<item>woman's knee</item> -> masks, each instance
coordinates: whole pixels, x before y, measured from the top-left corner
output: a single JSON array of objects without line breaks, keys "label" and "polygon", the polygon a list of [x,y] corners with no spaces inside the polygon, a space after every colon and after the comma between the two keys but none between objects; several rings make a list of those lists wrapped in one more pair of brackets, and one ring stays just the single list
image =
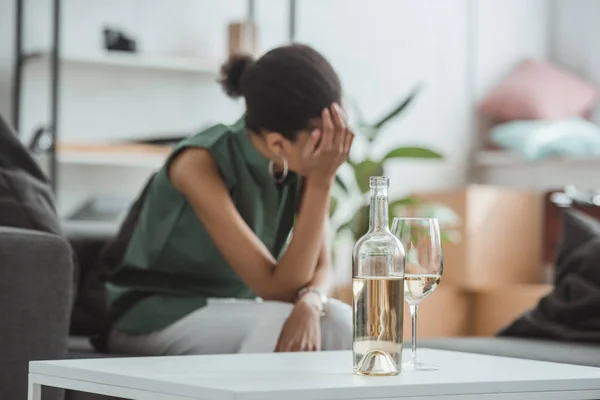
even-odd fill
[{"label": "woman's knee", "polygon": [[347,350],[351,349],[352,339],[352,308],[347,304],[335,299],[330,299],[326,307],[326,314],[322,319],[321,323],[322,339],[322,350]]}]

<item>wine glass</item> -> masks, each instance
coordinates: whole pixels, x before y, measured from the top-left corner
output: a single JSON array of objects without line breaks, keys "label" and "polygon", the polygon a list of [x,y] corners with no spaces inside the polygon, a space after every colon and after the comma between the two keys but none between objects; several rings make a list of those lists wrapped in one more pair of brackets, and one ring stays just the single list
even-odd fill
[{"label": "wine glass", "polygon": [[443,268],[443,259],[440,233],[438,220],[433,218],[394,218],[392,226],[392,232],[401,242],[405,251],[405,268],[404,299],[409,305],[412,323],[412,354],[410,362],[403,365],[403,369],[414,370],[437,370],[437,367],[417,362],[417,313],[419,304],[435,290],[440,281]]}]

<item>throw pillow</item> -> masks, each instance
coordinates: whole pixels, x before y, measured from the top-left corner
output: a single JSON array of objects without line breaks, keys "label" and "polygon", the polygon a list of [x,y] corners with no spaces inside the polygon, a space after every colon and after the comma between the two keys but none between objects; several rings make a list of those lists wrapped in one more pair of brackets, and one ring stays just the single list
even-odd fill
[{"label": "throw pillow", "polygon": [[554,290],[540,301],[535,308],[527,312],[500,332],[499,336],[506,336],[549,339],[567,341],[595,342],[600,343],[600,273],[600,222],[577,211],[567,210],[564,214],[562,237],[556,264],[557,271]]},{"label": "throw pillow", "polygon": [[560,121],[519,121],[509,122],[497,125],[491,130],[490,135],[492,142],[506,149],[519,154],[527,159],[537,160],[555,156],[566,157],[600,156],[600,127],[593,123],[579,118],[573,118]]},{"label": "throw pillow", "polygon": [[571,273],[577,273],[579,267],[582,262],[587,256],[594,239],[600,238],[600,221],[590,216],[579,211],[567,209],[563,214],[561,229],[555,263],[555,285],[559,285],[566,276]]},{"label": "throw pillow", "polygon": [[479,111],[497,121],[530,120],[554,120],[578,116],[585,117],[591,112],[599,93],[595,87],[576,76],[564,70],[545,62],[532,60],[526,60],[520,64],[479,104]]},{"label": "throw pillow", "polygon": [[54,204],[54,197],[48,181],[36,162],[20,141],[16,134],[0,114],[0,225],[46,232],[61,235],[62,231],[59,218],[56,212]]}]

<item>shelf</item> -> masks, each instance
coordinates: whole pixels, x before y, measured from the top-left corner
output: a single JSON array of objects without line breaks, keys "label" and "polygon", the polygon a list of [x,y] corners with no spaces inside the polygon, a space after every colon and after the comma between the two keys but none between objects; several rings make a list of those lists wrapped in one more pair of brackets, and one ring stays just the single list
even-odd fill
[{"label": "shelf", "polygon": [[[214,60],[190,57],[167,56],[119,52],[107,52],[105,51],[92,54],[73,55],[65,54],[61,55],[61,62],[66,63],[95,66],[121,67],[126,68],[167,71],[192,73],[212,75],[217,76],[219,69],[219,63]],[[49,62],[50,56],[50,52],[38,52],[31,53],[25,57],[25,61],[30,62]]]},{"label": "shelf", "polygon": [[60,152],[58,155],[58,162],[62,164],[72,164],[92,166],[136,167],[151,168],[159,169],[166,160],[166,156],[159,154],[134,154],[136,153],[126,154],[104,153],[100,152],[96,153],[78,152]]},{"label": "shelf", "polygon": [[525,167],[548,166],[557,166],[593,164],[600,164],[600,156],[574,157],[565,158],[558,157],[540,160],[529,160],[513,153],[502,151],[481,151],[477,154],[476,163],[479,166],[491,168],[496,167]]},{"label": "shelf", "polygon": [[[127,167],[150,168],[159,169],[164,163],[168,155],[172,149],[168,146],[142,145],[113,145],[109,144],[77,145],[59,145],[58,149],[58,163],[65,165],[96,166],[113,167]],[[39,158],[46,158],[46,155]]]}]

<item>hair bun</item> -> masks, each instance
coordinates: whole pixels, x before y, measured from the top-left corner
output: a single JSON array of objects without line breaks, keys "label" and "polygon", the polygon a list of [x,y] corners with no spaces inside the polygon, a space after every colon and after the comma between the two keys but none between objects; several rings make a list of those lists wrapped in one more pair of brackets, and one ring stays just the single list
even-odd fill
[{"label": "hair bun", "polygon": [[222,66],[220,72],[220,77],[219,81],[227,95],[233,98],[239,97],[243,95],[241,84],[243,75],[249,66],[255,62],[252,56],[244,54],[236,54],[231,56]]}]

